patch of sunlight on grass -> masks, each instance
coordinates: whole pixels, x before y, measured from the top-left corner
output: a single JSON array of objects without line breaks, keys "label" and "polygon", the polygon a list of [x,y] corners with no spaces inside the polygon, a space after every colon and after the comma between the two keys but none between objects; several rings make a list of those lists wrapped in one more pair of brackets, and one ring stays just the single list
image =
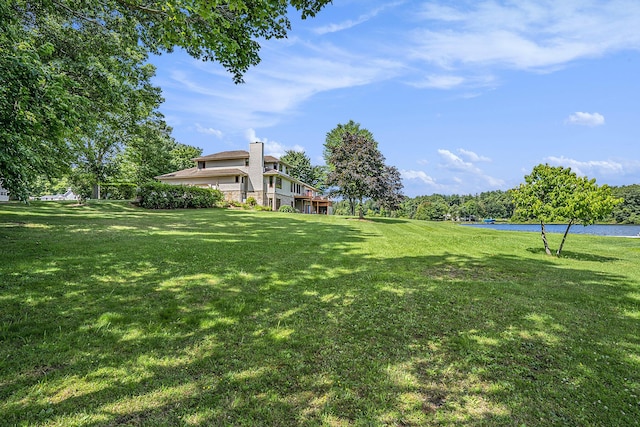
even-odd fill
[{"label": "patch of sunlight on grass", "polygon": [[625,310],[622,312],[623,316],[631,318],[631,319],[640,320],[640,311],[637,311]]},{"label": "patch of sunlight on grass", "polygon": [[66,232],[73,233],[91,233],[97,231],[90,228],[70,228],[66,230]]},{"label": "patch of sunlight on grass", "polygon": [[113,225],[108,227],[109,230],[120,231],[133,231],[138,229],[137,227],[118,225]]},{"label": "patch of sunlight on grass", "polygon": [[331,414],[327,414],[322,417],[322,425],[330,427],[344,427],[352,425],[350,421]]},{"label": "patch of sunlight on grass", "polygon": [[629,298],[640,302],[640,293],[638,292],[631,292],[626,294],[626,296]]},{"label": "patch of sunlight on grass", "polygon": [[116,323],[120,322],[124,320],[124,316],[119,313],[110,312],[106,312],[99,316],[96,322],[96,328],[100,329],[106,327],[110,326],[112,323]]},{"label": "patch of sunlight on grass", "polygon": [[215,416],[215,411],[211,409],[207,408],[186,416],[185,415],[184,420],[185,424],[189,426],[200,426],[207,425],[207,421],[208,421]]},{"label": "patch of sunlight on grass", "polygon": [[272,369],[265,367],[257,367],[259,368],[249,369],[238,372],[231,372],[226,375],[232,380],[239,382],[255,379],[265,375],[269,373]]},{"label": "patch of sunlight on grass", "polygon": [[28,228],[43,229],[49,229],[53,227],[47,224],[37,223],[25,223],[24,226]]},{"label": "patch of sunlight on grass", "polygon": [[413,361],[411,362],[406,362],[394,365],[389,365],[386,370],[387,376],[391,382],[399,387],[408,388],[417,388],[420,384],[419,380],[411,373],[412,366],[417,363],[427,363],[423,361]]},{"label": "patch of sunlight on grass", "polygon": [[47,268],[35,269],[30,272],[33,272],[31,273],[44,275],[53,274],[61,271],[63,269],[56,267],[49,267]]},{"label": "patch of sunlight on grass", "polygon": [[289,339],[290,337],[295,331],[294,329],[276,327],[278,328],[273,328],[269,330],[269,336],[273,339],[277,341],[281,341]]},{"label": "patch of sunlight on grass", "polygon": [[145,333],[141,330],[137,328],[129,328],[120,339],[120,341],[132,341],[139,340],[145,338]]},{"label": "patch of sunlight on grass", "polygon": [[320,296],[320,300],[321,302],[326,303],[333,302],[341,298],[339,297],[341,296],[331,293]]},{"label": "patch of sunlight on grass", "polygon": [[408,294],[412,294],[415,290],[414,289],[400,288],[399,288],[386,285],[380,288],[381,289],[379,290],[387,292],[392,293],[398,296],[404,296]]},{"label": "patch of sunlight on grass", "polygon": [[558,344],[560,341],[558,337],[554,335],[544,331],[531,331],[523,330],[518,334],[522,339],[529,340],[541,340],[548,344]]},{"label": "patch of sunlight on grass", "polygon": [[84,378],[80,378],[75,376],[65,378],[57,385],[52,387],[51,384],[47,384],[47,389],[51,390],[49,395],[43,403],[52,404],[58,404],[70,398],[76,399],[81,396],[98,392],[111,386],[109,382],[99,381],[93,381],[90,377]]},{"label": "patch of sunlight on grass", "polygon": [[101,409],[102,411],[116,415],[125,415],[160,408],[174,401],[182,401],[197,396],[198,392],[198,386],[194,383],[188,383],[175,386],[164,386],[149,393],[145,394],[132,396],[110,404],[104,405]]},{"label": "patch of sunlight on grass", "polygon": [[640,354],[630,353],[627,352],[626,355],[627,359],[632,363],[640,366]]},{"label": "patch of sunlight on grass", "polygon": [[479,344],[482,345],[495,347],[499,345],[500,341],[497,339],[475,334],[471,334],[470,333],[469,338],[475,341]]},{"label": "patch of sunlight on grass", "polygon": [[221,325],[229,326],[233,325],[237,323],[237,319],[232,318],[228,317],[218,317],[214,318],[201,320],[199,325],[201,329],[207,329],[214,328]]},{"label": "patch of sunlight on grass", "polygon": [[308,291],[308,290],[301,293],[305,296],[309,296],[314,297],[319,295],[320,294],[316,291]]},{"label": "patch of sunlight on grass", "polygon": [[298,313],[302,311],[304,307],[302,306],[298,306],[300,307],[293,308],[286,311],[276,316],[279,320],[283,320],[289,318]]},{"label": "patch of sunlight on grass", "polygon": [[[220,279],[215,276],[208,274],[195,274],[197,275],[182,276],[166,280],[159,284],[158,289],[175,291],[179,291],[185,287],[195,285],[217,285],[220,283]],[[234,291],[239,292],[239,289]]]}]

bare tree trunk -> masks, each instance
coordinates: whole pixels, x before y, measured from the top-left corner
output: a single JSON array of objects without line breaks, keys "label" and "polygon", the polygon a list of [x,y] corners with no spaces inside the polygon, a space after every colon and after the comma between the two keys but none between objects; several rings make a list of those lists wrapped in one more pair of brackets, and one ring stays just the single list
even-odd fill
[{"label": "bare tree trunk", "polygon": [[541,221],[541,235],[543,242],[546,254],[548,255],[552,255],[551,250],[550,250],[546,236],[546,234],[544,222]]},{"label": "bare tree trunk", "polygon": [[359,218],[360,220],[364,219],[363,202],[361,197],[359,205]]},{"label": "bare tree trunk", "polygon": [[353,198],[348,198],[349,202],[351,214],[353,216],[355,216],[355,202]]},{"label": "bare tree trunk", "polygon": [[555,255],[559,257],[563,247],[565,241],[571,226],[572,226],[573,222],[573,220],[571,220],[567,226],[567,227],[565,231],[560,245]]}]

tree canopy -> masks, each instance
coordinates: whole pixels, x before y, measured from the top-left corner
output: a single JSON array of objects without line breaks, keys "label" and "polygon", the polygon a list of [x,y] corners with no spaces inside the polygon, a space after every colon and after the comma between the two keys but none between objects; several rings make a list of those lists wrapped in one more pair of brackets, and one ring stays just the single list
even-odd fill
[{"label": "tree canopy", "polygon": [[149,53],[158,54],[180,48],[199,60],[218,62],[230,72],[235,82],[241,82],[244,73],[259,62],[259,39],[284,38],[291,27],[288,15],[290,6],[299,11],[303,18],[315,15],[330,0],[266,0],[259,2],[240,0],[150,0],[143,3],[137,0],[51,0],[35,2],[27,0],[0,1],[0,129],[0,178],[13,197],[26,199],[30,183],[43,176],[52,178],[67,170],[77,158],[77,144],[100,139],[101,130],[110,128],[128,132],[156,110],[161,102],[160,91],[150,83],[155,71],[147,61]]},{"label": "tree canopy", "polygon": [[520,219],[537,219],[541,225],[541,235],[546,253],[551,254],[546,235],[545,224],[554,221],[568,221],[567,227],[556,255],[560,255],[570,227],[574,224],[589,225],[610,215],[614,207],[623,201],[611,195],[611,189],[605,185],[600,187],[596,184],[595,180],[577,176],[571,169],[560,166],[556,167],[542,164],[535,166],[531,174],[525,176],[525,182],[512,191],[515,205],[515,216]]},{"label": "tree canopy", "polygon": [[354,206],[353,201],[360,201],[359,218],[364,216],[362,200],[369,198],[379,201],[389,208],[395,208],[399,203],[402,186],[399,173],[396,168],[385,165],[385,159],[378,149],[376,141],[361,134],[356,134],[346,131],[342,136],[342,143],[335,145],[330,152],[328,163],[333,166],[327,176],[327,184],[332,187],[332,194],[344,197],[350,201],[351,213],[354,214]]},{"label": "tree canopy", "polygon": [[343,144],[345,134],[349,133],[355,135],[359,135],[373,143],[376,149],[377,147],[377,143],[374,138],[372,133],[367,128],[361,128],[359,123],[354,122],[353,120],[349,120],[349,122],[345,124],[339,124],[333,129],[327,133],[323,153],[326,162],[329,168],[333,168],[331,161],[331,156],[334,149],[338,146]]}]

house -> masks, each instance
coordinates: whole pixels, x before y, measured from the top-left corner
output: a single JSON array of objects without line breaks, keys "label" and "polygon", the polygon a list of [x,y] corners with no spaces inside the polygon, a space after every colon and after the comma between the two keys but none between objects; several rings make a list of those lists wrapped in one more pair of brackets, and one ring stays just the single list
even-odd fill
[{"label": "house", "polygon": [[42,201],[57,201],[74,200],[78,200],[79,196],[74,193],[71,189],[72,188],[68,188],[66,192],[64,193],[52,195],[45,195],[38,197]]},{"label": "house", "polygon": [[0,184],[0,202],[7,201],[9,201],[9,195],[8,190],[2,187],[1,182]]},{"label": "house", "polygon": [[274,211],[287,204],[300,212],[307,213],[332,214],[332,202],[327,198],[320,195],[317,189],[287,174],[288,165],[275,157],[264,154],[264,144],[260,142],[249,143],[249,151],[239,150],[221,152],[192,159],[195,163],[194,167],[162,175],[155,178],[162,182],[170,184],[182,184],[217,189],[221,191],[227,201],[246,202],[249,197],[253,197],[258,205],[271,207]]}]

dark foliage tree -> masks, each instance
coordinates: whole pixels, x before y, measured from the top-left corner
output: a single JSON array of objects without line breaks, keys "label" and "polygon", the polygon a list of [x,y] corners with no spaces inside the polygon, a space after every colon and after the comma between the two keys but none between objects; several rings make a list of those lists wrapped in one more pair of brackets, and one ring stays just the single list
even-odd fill
[{"label": "dark foliage tree", "polygon": [[331,193],[349,199],[351,210],[351,215],[355,214],[354,201],[359,201],[359,217],[364,218],[364,207],[363,202],[366,197],[382,203],[390,207],[398,205],[399,192],[402,187],[397,169],[385,165],[383,156],[377,148],[377,143],[363,135],[347,132],[342,135],[343,140],[341,144],[334,146],[328,160],[333,167],[327,175],[327,184],[332,188]]},{"label": "dark foliage tree", "polygon": [[333,150],[344,142],[344,135],[348,133],[361,136],[366,139],[373,142],[377,149],[377,143],[374,138],[372,133],[368,130],[360,127],[360,124],[351,120],[345,124],[339,124],[333,129],[327,133],[323,151],[323,155],[327,165],[331,170],[334,166],[330,160]]}]

